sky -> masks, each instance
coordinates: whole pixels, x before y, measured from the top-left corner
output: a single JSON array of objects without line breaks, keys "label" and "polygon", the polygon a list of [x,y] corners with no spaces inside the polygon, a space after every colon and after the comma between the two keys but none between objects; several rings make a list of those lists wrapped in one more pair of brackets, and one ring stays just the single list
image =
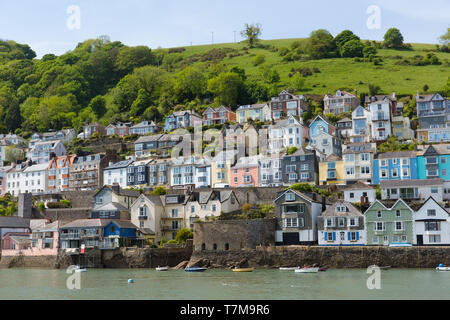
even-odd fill
[{"label": "sky", "polygon": [[[205,44],[234,42],[235,33],[237,42],[242,40],[240,33],[246,23],[260,23],[262,27],[261,39],[303,38],[308,36],[311,31],[321,28],[326,29],[335,36],[342,30],[350,29],[362,39],[381,40],[387,29],[394,27],[399,28],[406,42],[427,43],[439,43],[439,38],[450,26],[450,0],[356,0],[199,0],[13,0],[0,0],[0,39],[6,39],[30,45],[39,58],[48,53],[59,55],[75,48],[78,43],[102,35],[108,35],[112,41],[120,41],[128,46],[144,45],[154,48],[164,48]],[[367,22],[373,15],[375,11],[366,12],[371,5],[379,8],[379,28],[368,27]],[[76,5],[77,11],[68,10]]]}]

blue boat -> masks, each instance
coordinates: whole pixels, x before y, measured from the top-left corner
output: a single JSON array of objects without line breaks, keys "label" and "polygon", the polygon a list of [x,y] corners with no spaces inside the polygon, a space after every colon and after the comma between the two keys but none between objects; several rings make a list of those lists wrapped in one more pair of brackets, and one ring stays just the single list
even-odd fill
[{"label": "blue boat", "polygon": [[197,267],[199,266],[194,266],[192,267],[186,267],[184,270],[187,272],[202,272],[207,270],[207,268]]}]

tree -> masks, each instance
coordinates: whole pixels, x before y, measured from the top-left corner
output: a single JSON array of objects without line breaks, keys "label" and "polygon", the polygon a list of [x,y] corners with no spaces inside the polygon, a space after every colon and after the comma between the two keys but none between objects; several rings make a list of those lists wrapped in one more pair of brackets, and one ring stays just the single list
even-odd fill
[{"label": "tree", "polygon": [[343,46],[343,45],[352,40],[359,40],[361,39],[352,32],[353,31],[348,30],[344,30],[335,37],[334,40],[338,48],[342,48]]},{"label": "tree", "polygon": [[213,93],[219,104],[226,105],[236,106],[238,101],[239,93],[240,89],[243,84],[241,77],[237,74],[232,72],[220,73],[217,77],[208,80],[208,90]]},{"label": "tree", "polygon": [[290,146],[287,150],[288,155],[292,155],[294,153],[298,150],[298,148],[294,146],[291,147]]},{"label": "tree", "polygon": [[193,234],[192,231],[186,228],[183,228],[178,231],[176,236],[175,239],[177,243],[185,243],[188,239],[192,239],[193,238]]},{"label": "tree", "polygon": [[167,192],[165,188],[161,186],[159,186],[155,188],[151,194],[154,195],[163,195],[167,194]]},{"label": "tree", "polygon": [[378,94],[379,93],[381,89],[380,86],[372,84],[369,84],[368,86],[369,88],[369,92],[370,96],[374,96]]},{"label": "tree", "polygon": [[306,53],[309,54],[312,59],[321,59],[330,57],[334,57],[336,55],[335,48],[336,50],[336,45],[334,41],[333,37],[328,31],[323,29],[319,29],[312,32],[309,37],[307,41],[306,48]]},{"label": "tree", "polygon": [[130,115],[134,117],[136,116],[140,116],[150,105],[152,103],[150,95],[143,89],[139,89],[137,98],[136,99],[133,103],[130,110]]},{"label": "tree", "polygon": [[303,89],[304,88],[305,80],[301,73],[298,72],[293,75],[291,83],[292,83],[292,89],[295,91],[299,91]]},{"label": "tree", "polygon": [[423,91],[426,92],[428,91],[429,87],[426,83],[423,88]]},{"label": "tree", "polygon": [[207,87],[207,80],[203,72],[200,69],[193,67],[188,66],[183,70],[178,73],[175,80],[174,89],[176,95],[179,102],[190,101],[194,99],[203,97],[206,91]]},{"label": "tree", "polygon": [[261,36],[261,24],[255,24],[248,25],[250,24],[245,24],[245,29],[241,31],[241,36],[247,40],[249,44],[250,48],[254,48],[255,44],[259,39],[260,34]]},{"label": "tree", "polygon": [[255,56],[253,60],[253,64],[256,66],[257,66],[265,62],[265,56],[263,54],[259,54]]},{"label": "tree", "polygon": [[439,38],[442,45],[443,44],[444,46],[448,46],[450,43],[450,28],[448,28],[446,33]]},{"label": "tree", "polygon": [[399,48],[403,46],[403,43],[404,39],[399,29],[395,28],[391,28],[389,29],[388,29],[384,36],[384,45],[389,48]]},{"label": "tree", "polygon": [[122,74],[127,74],[131,72],[136,68],[141,67],[152,64],[154,64],[155,61],[153,53],[152,54],[151,49],[145,46],[137,46],[135,47],[124,47],[120,48],[115,64],[118,71]]},{"label": "tree", "polygon": [[19,160],[24,160],[24,154],[23,150],[20,149],[15,147],[16,146],[7,146],[5,152],[5,160],[11,163],[15,163]]},{"label": "tree", "polygon": [[359,40],[351,40],[347,42],[341,47],[341,56],[344,57],[350,57],[348,58],[357,57],[362,57],[363,55],[363,51],[364,47],[363,43]]},{"label": "tree", "polygon": [[363,49],[363,56],[364,58],[368,58],[372,56],[375,56],[377,52],[377,49],[375,47],[371,46],[365,46]]},{"label": "tree", "polygon": [[96,116],[98,120],[99,119],[106,113],[106,101],[104,97],[102,96],[97,96],[93,98],[90,103],[89,106]]}]

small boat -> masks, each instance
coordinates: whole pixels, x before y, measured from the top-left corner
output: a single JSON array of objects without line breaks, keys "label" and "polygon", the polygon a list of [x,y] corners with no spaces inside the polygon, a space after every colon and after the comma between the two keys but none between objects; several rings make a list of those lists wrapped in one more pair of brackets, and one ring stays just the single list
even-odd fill
[{"label": "small boat", "polygon": [[299,267],[280,267],[279,270],[282,271],[291,271],[296,270],[301,268]]},{"label": "small boat", "polygon": [[391,266],[383,266],[379,267],[381,270],[386,270],[391,269]]},{"label": "small boat", "polygon": [[74,271],[77,272],[87,272],[87,269],[84,267],[82,267],[78,265],[76,267],[75,265]]},{"label": "small boat", "polygon": [[319,268],[317,267],[303,267],[305,268],[297,269],[294,271],[297,273],[317,273],[319,272]]},{"label": "small boat", "polygon": [[199,266],[194,266],[192,267],[186,267],[185,270],[187,272],[202,272],[207,270],[207,268],[197,267]]},{"label": "small boat", "polygon": [[232,269],[233,272],[251,272],[255,269],[253,267],[245,268],[236,268],[238,267]]},{"label": "small boat", "polygon": [[167,266],[163,267],[159,267],[159,265],[156,269],[156,271],[168,271],[169,269],[169,267]]},{"label": "small boat", "polygon": [[436,270],[441,271],[450,271],[450,267],[445,266],[442,264],[440,264],[436,269]]},{"label": "small boat", "polygon": [[319,268],[320,273],[321,272],[323,272],[327,271],[328,267],[323,267]]}]

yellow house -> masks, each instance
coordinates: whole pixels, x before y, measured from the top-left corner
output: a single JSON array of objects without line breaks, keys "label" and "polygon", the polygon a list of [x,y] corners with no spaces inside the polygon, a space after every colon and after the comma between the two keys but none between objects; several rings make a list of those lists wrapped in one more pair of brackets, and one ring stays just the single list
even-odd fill
[{"label": "yellow house", "polygon": [[235,164],[237,151],[235,150],[226,150],[228,151],[223,151],[218,154],[211,163],[211,186],[214,188],[223,188],[230,187],[230,174],[231,166]]},{"label": "yellow house", "polygon": [[345,167],[344,162],[342,158],[334,154],[332,154],[325,159],[325,161],[319,163],[319,179],[320,185],[346,185],[345,174]]}]

